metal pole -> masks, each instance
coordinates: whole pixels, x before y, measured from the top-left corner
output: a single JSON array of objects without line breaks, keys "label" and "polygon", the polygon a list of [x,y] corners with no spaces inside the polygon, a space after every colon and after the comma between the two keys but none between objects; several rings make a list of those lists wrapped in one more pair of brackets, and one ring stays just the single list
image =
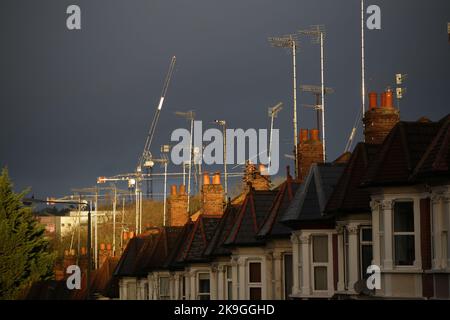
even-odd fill
[{"label": "metal pole", "polygon": [[135,195],[135,233],[138,234],[139,222],[139,210],[138,187],[136,182]]},{"label": "metal pole", "polygon": [[143,207],[143,195],[142,188],[139,193],[139,232],[141,235],[142,231],[142,225]]},{"label": "metal pole", "polygon": [[226,149],[227,151],[226,144],[226,122],[224,122],[223,125],[223,132],[224,140],[223,138],[224,148],[224,177],[225,183],[224,181],[225,189],[225,201],[227,201],[228,192],[227,179],[228,181],[227,166],[227,162]]},{"label": "metal pole", "polygon": [[79,261],[80,250],[81,242],[80,244],[81,238],[81,195],[79,195],[79,202],[80,204],[78,206],[78,234],[77,254],[77,265]]},{"label": "metal pole", "polygon": [[167,161],[165,161],[164,166],[164,173],[165,171],[164,180],[164,195],[163,220],[163,226],[166,226],[167,222],[167,184]]},{"label": "metal pole", "polygon": [[95,265],[95,269],[99,268],[98,267],[98,192],[96,188],[95,197],[95,221],[94,228],[95,226],[94,243],[94,252],[95,256],[94,257]]},{"label": "metal pole", "polygon": [[364,0],[361,0],[361,78],[362,86],[361,84],[362,104],[362,117],[364,117],[365,107],[365,90],[366,92],[365,85],[365,54],[364,33]]},{"label": "metal pole", "polygon": [[87,271],[87,300],[91,299],[90,298],[90,289],[91,269],[92,264],[91,249],[91,205],[87,204],[88,206],[88,225],[87,230],[88,228],[87,247],[87,258],[88,262]]},{"label": "metal pole", "polygon": [[272,110],[271,119],[270,131],[269,146],[269,157],[268,161],[269,169],[269,175],[270,173],[271,166],[271,162],[272,144],[272,136],[274,120],[274,113]]},{"label": "metal pole", "polygon": [[120,239],[121,253],[123,250],[123,240],[124,224],[125,206],[125,195],[123,195],[122,198],[122,213],[121,230]]},{"label": "metal pole", "polygon": [[113,238],[112,242],[113,256],[115,256],[116,248],[116,209],[117,193],[117,189],[115,184],[114,186],[114,191],[113,210]]},{"label": "metal pole", "polygon": [[325,130],[325,97],[324,76],[324,45],[323,32],[320,32],[320,36],[321,58],[321,111],[322,133],[323,155],[323,162],[326,162],[326,151]]},{"label": "metal pole", "polygon": [[296,67],[296,44],[295,40],[293,40],[291,35],[292,56],[293,62],[293,105],[294,109],[293,113],[294,138],[295,156],[295,175],[297,176],[298,167],[298,163],[297,140],[297,95],[297,88]]},{"label": "metal pole", "polygon": [[194,120],[192,114],[191,116],[191,121],[190,140],[190,146],[189,150],[190,150],[189,160],[188,179],[188,194],[187,205],[188,213],[190,212],[189,207],[190,209],[190,199],[191,181],[191,175],[192,157],[192,144],[193,126]]}]

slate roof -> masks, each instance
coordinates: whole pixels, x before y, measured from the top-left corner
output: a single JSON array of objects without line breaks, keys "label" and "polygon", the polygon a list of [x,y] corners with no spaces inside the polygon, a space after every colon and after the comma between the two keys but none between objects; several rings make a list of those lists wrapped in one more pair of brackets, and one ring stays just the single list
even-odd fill
[{"label": "slate roof", "polygon": [[236,246],[250,246],[263,244],[264,240],[256,237],[259,230],[265,218],[269,213],[272,207],[277,191],[273,190],[265,191],[254,190],[251,188],[246,197],[240,209],[235,222],[231,229],[230,233],[224,243],[224,245]]},{"label": "slate roof", "polygon": [[299,182],[293,180],[289,175],[285,182],[284,182],[279,186],[278,191],[269,213],[265,218],[263,223],[258,232],[257,237],[288,237],[291,235],[292,229],[285,225],[280,222],[281,218],[284,213],[288,208],[296,193],[300,186]]},{"label": "slate roof", "polygon": [[316,223],[327,223],[334,218],[330,215],[326,215],[324,212],[327,202],[337,184],[339,179],[343,172],[346,164],[335,164],[326,163],[322,164],[314,164],[311,168],[304,182],[297,191],[287,210],[283,214],[280,221],[292,227],[297,228],[302,225],[310,225]]},{"label": "slate roof", "polygon": [[372,144],[367,144],[362,142],[357,144],[352,155],[339,180],[335,189],[330,197],[326,206],[325,211],[327,214],[331,214],[339,212],[365,212],[370,211],[370,196],[368,190],[359,187],[369,165],[375,157],[377,152],[380,148],[380,145]]},{"label": "slate roof", "polygon": [[434,177],[442,178],[444,176],[448,178],[450,175],[450,114],[439,121],[440,129],[419,162],[414,170],[412,177],[410,179],[414,181]]},{"label": "slate roof", "polygon": [[215,230],[219,223],[222,216],[216,215],[206,215],[202,214],[195,222],[192,229],[187,238],[185,243],[182,245],[174,262],[178,264],[178,263],[203,262],[209,260],[205,255],[204,257],[204,252],[208,244],[212,238],[214,234]]},{"label": "slate roof", "polygon": [[223,245],[231,230],[234,224],[237,217],[239,211],[240,205],[236,205],[229,203],[226,208],[222,218],[221,218],[212,238],[204,252],[205,256],[226,256],[231,254],[231,249]]},{"label": "slate roof", "polygon": [[441,122],[420,121],[414,122],[409,122],[401,121],[394,127],[386,138],[375,158],[370,164],[364,177],[361,184],[363,186],[376,186],[403,185],[413,183],[410,179],[411,175],[442,126]]},{"label": "slate roof", "polygon": [[139,255],[142,247],[149,246],[149,242],[151,243],[156,235],[151,234],[149,235],[140,235],[129,240],[129,241],[124,251],[121,256],[113,275],[114,276],[124,277],[125,276],[134,276],[137,263],[139,259]]}]

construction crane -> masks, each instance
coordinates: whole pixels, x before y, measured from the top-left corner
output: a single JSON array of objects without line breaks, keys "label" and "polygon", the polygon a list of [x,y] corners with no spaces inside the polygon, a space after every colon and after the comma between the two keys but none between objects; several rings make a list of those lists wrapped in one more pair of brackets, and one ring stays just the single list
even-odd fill
[{"label": "construction crane", "polygon": [[[154,161],[152,161],[152,155],[150,150],[155,131],[168,89],[173,73],[177,57],[173,56],[170,63],[168,71],[165,78],[159,102],[156,109],[145,143],[143,151],[139,159],[137,166],[137,171],[138,175],[142,172],[142,168],[149,170],[154,166]],[[149,181],[151,184],[151,179],[147,181],[147,194],[149,191]]]}]

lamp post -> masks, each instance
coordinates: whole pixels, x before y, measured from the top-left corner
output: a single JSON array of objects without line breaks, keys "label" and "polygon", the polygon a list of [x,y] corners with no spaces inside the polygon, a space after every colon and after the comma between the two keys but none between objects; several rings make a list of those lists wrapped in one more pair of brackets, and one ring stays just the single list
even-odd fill
[{"label": "lamp post", "polygon": [[[89,300],[91,297],[91,290],[90,286],[91,270],[92,261],[91,254],[91,207],[86,200],[82,201],[62,200],[51,200],[51,203],[58,204],[84,205],[88,207],[88,215],[87,238],[87,249],[88,247],[87,254],[88,264],[87,271],[86,276],[87,274],[87,299]],[[31,205],[31,203],[48,203],[48,200],[44,200],[31,198],[24,198],[22,202],[26,205]]]}]

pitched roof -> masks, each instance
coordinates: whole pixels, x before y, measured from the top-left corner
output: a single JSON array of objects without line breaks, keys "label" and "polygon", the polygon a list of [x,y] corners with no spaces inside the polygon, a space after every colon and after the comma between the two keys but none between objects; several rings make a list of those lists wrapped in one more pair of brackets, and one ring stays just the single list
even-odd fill
[{"label": "pitched roof", "polygon": [[134,276],[135,271],[136,263],[139,258],[139,253],[141,249],[144,245],[148,246],[149,242],[153,241],[154,234],[149,235],[140,235],[129,240],[129,241],[119,261],[113,274],[115,276],[121,277],[126,276]]},{"label": "pitched roof", "polygon": [[263,223],[258,232],[257,237],[287,237],[291,235],[292,229],[285,225],[280,222],[282,216],[289,206],[294,197],[295,194],[300,186],[300,182],[294,181],[290,176],[279,186],[278,191],[269,213],[265,218]]},{"label": "pitched roof", "polygon": [[414,170],[411,180],[420,180],[428,177],[437,177],[450,176],[450,115],[448,115],[439,121],[440,128],[435,137],[427,149]]},{"label": "pitched roof", "polygon": [[250,189],[240,209],[235,222],[227,238],[224,243],[224,245],[258,245],[264,242],[262,239],[257,239],[256,236],[265,218],[270,211],[277,192],[277,191],[262,191]]},{"label": "pitched roof", "polygon": [[326,206],[325,211],[328,214],[339,212],[363,212],[370,211],[370,196],[368,190],[359,188],[361,181],[365,174],[367,168],[375,157],[381,145],[372,144],[368,144],[361,142],[356,147],[338,182],[336,187],[330,197]]},{"label": "pitched roof", "polygon": [[324,213],[327,202],[339,179],[345,167],[345,164],[338,164],[322,163],[320,164],[314,164],[311,168],[307,177],[296,193],[288,208],[281,217],[282,222],[293,227],[297,227],[302,224],[329,221],[332,217]]},{"label": "pitched roof", "polygon": [[223,215],[219,222],[217,227],[211,240],[205,250],[204,255],[209,256],[225,256],[231,254],[231,249],[223,245],[231,230],[234,224],[239,211],[240,205],[234,205],[231,201],[227,206]]},{"label": "pitched roof", "polygon": [[192,262],[199,262],[206,261],[207,257],[203,254],[214,233],[215,230],[222,216],[217,215],[217,216],[201,214],[195,222],[192,229],[189,234],[186,240],[183,244],[178,252],[177,258],[175,259],[175,263]]},{"label": "pitched roof", "polygon": [[401,121],[394,127],[386,138],[375,158],[370,164],[364,177],[361,184],[363,186],[374,186],[403,185],[411,183],[410,178],[413,171],[432,142],[439,130],[442,124],[439,122],[426,122],[422,121],[414,122],[409,122]]}]

